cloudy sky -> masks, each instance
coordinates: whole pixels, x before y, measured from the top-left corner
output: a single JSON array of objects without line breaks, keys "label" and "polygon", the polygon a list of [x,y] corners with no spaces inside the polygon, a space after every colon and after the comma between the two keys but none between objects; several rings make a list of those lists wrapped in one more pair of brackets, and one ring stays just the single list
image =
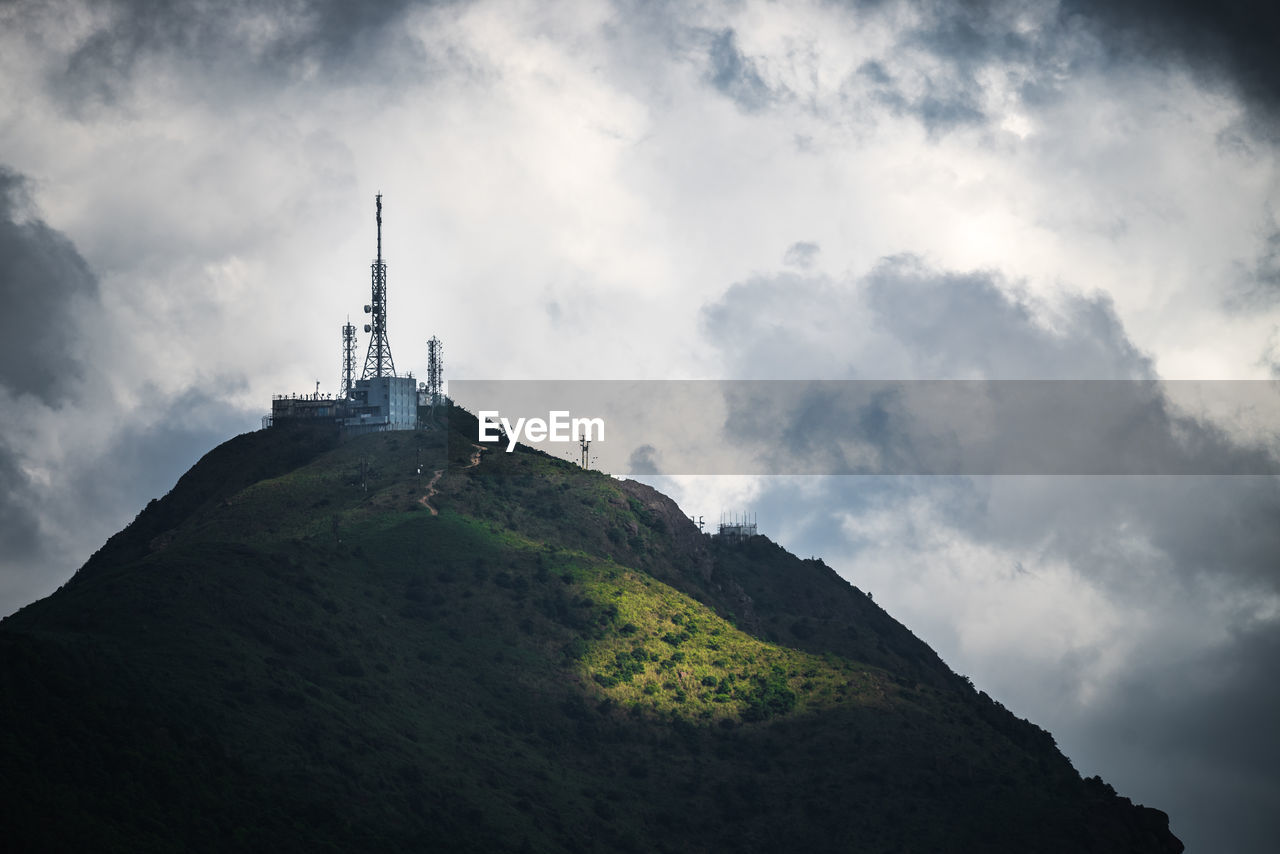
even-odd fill
[{"label": "cloudy sky", "polygon": [[[1276,17],[1263,2],[645,2],[273,3],[5,2],[0,14],[0,614],[47,594],[209,448],[259,424],[274,392],[337,391],[341,324],[366,303],[375,193],[384,193],[390,341],[398,369],[424,373],[426,338],[442,336],[451,379],[1086,379],[1267,380],[1280,377],[1280,76]],[[820,554],[1005,705],[1052,731],[1077,768],[1171,814],[1173,828],[1193,851],[1268,852],[1279,834],[1280,492],[1275,477],[1083,477],[1030,475],[1001,477],[660,477],[690,514],[754,509],[764,531],[801,555]],[[1275,423],[1197,426],[1250,448],[1275,438]]]}]

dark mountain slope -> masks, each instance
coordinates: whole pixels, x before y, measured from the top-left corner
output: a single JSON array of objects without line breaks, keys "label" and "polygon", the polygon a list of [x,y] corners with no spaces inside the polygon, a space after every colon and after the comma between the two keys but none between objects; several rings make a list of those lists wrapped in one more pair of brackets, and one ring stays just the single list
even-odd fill
[{"label": "dark mountain slope", "polygon": [[368,436],[339,446],[323,435],[277,429],[240,437],[216,450],[103,548],[61,591],[0,623],[0,826],[19,850],[104,850],[779,851],[1180,851],[1162,813],[1131,805],[1099,781],[1082,781],[1043,731],[1016,719],[949,671],[927,647],[819,561],[800,561],[762,538],[731,546],[705,539],[663,495],[528,451],[476,455],[474,418],[454,409],[449,430]]}]

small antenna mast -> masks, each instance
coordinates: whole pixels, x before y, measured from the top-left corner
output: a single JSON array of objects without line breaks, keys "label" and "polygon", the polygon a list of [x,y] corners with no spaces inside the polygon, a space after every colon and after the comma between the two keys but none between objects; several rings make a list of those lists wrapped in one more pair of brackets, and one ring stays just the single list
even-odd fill
[{"label": "small antenna mast", "polygon": [[443,380],[444,372],[443,345],[438,337],[434,336],[428,342],[428,365],[426,387],[430,405],[433,410],[440,405],[443,397]]},{"label": "small antenna mast", "polygon": [[342,327],[343,337],[343,363],[340,386],[342,399],[350,399],[354,390],[355,365],[356,361],[355,351],[356,345],[356,327],[350,323],[348,317],[348,322]]}]

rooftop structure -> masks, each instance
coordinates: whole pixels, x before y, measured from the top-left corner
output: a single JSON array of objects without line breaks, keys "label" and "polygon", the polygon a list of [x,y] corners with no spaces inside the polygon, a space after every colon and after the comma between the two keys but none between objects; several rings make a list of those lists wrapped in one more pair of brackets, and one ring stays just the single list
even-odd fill
[{"label": "rooftop structure", "polygon": [[755,513],[749,514],[745,513],[740,515],[736,514],[723,515],[722,513],[716,536],[729,540],[737,540],[757,536],[757,525]]}]

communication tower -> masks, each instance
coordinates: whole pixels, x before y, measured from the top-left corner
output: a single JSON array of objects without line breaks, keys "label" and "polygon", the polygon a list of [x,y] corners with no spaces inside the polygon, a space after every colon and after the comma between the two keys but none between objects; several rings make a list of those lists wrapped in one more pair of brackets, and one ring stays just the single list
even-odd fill
[{"label": "communication tower", "polygon": [[443,378],[444,374],[443,345],[438,337],[434,336],[427,342],[428,352],[428,362],[426,388],[430,406],[434,408],[440,405],[443,395]]},{"label": "communication tower", "polygon": [[342,328],[343,336],[343,364],[340,385],[340,398],[349,400],[354,389],[355,367],[356,327],[348,321]]},{"label": "communication tower", "polygon": [[372,265],[372,303],[364,306],[365,312],[371,315],[371,323],[364,326],[365,332],[371,335],[362,377],[365,380],[375,378],[396,376],[386,330],[386,265],[382,257],[382,212],[381,193],[376,198],[377,256]]}]

